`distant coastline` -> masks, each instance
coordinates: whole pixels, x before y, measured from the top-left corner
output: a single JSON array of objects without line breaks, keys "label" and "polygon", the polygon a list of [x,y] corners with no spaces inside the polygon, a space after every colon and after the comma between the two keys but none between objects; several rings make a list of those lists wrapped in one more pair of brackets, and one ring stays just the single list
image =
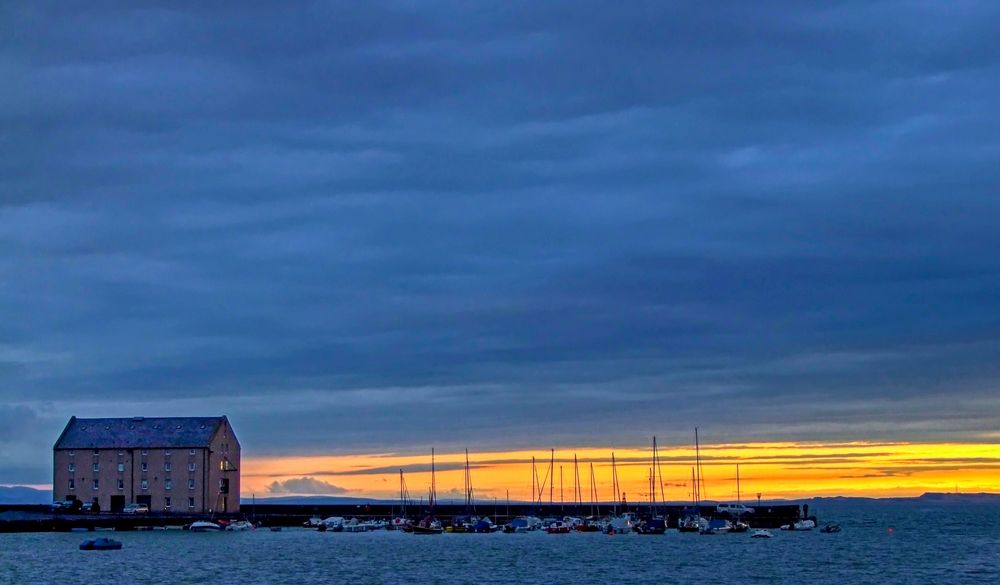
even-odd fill
[{"label": "distant coastline", "polygon": [[[836,502],[864,502],[868,501],[889,502],[893,501],[908,502],[922,501],[940,503],[1000,503],[1000,493],[988,492],[926,492],[918,496],[899,497],[818,496],[805,498],[783,499],[770,499],[763,501],[769,503]],[[307,505],[392,504],[397,500],[373,498],[317,495],[307,496],[279,496],[248,498],[241,498],[241,505],[248,506],[255,502],[262,505]],[[22,505],[47,504],[53,502],[51,491],[38,489],[27,486],[0,486],[0,505]],[[482,503],[492,503],[492,500],[483,499]],[[716,501],[706,501],[703,503],[711,505]],[[666,502],[670,504],[683,504],[683,502]],[[441,503],[448,502],[445,497]],[[600,502],[603,506],[609,502]]]}]

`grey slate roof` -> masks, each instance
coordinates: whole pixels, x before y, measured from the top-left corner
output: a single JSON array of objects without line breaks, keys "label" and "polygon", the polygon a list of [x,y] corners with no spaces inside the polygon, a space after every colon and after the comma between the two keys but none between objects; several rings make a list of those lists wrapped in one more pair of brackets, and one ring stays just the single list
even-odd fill
[{"label": "grey slate roof", "polygon": [[188,448],[207,447],[222,422],[226,420],[225,416],[217,417],[181,417],[159,418],[136,417],[132,418],[82,418],[72,417],[54,447],[56,449],[144,448]]}]

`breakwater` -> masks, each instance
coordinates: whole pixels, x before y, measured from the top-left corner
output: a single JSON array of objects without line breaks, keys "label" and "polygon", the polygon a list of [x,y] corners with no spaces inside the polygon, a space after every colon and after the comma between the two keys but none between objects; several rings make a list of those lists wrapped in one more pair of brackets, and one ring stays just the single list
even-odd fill
[{"label": "breakwater", "polygon": [[[200,515],[151,513],[145,514],[86,513],[70,514],[51,513],[48,506],[0,506],[0,532],[50,532],[109,529],[123,531],[151,528],[178,528],[198,520],[225,518],[232,519],[248,519],[266,526],[299,526],[310,518],[337,516],[362,520],[388,520],[399,515],[415,519],[425,516],[428,510],[417,505],[407,507],[405,513],[400,503],[353,504],[312,505],[274,504],[243,505],[240,513],[214,516]],[[584,505],[543,504],[503,503],[478,503],[470,510],[463,504],[440,504],[435,506],[434,515],[447,525],[451,518],[471,513],[489,517],[498,524],[504,524],[514,517],[532,515],[543,518],[584,517],[609,514],[612,510],[612,504]],[[791,523],[805,516],[814,516],[815,512],[796,504],[764,504],[741,517],[753,527],[774,528]],[[678,519],[690,505],[676,504],[662,504],[652,507],[647,504],[631,504],[625,509],[619,508],[619,512],[628,511],[641,518],[656,514],[665,517],[669,527],[676,527]],[[732,519],[728,513],[717,511],[715,505],[701,505],[701,512],[704,516]]]}]

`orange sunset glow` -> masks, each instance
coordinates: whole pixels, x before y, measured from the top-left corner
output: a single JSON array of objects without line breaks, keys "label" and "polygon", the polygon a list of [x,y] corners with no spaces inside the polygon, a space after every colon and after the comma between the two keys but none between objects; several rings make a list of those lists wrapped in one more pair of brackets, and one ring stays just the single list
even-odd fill
[{"label": "orange sunset glow", "polygon": [[[753,500],[759,492],[764,499],[843,495],[877,497],[918,495],[928,491],[995,491],[1000,489],[1000,451],[995,443],[889,443],[879,442],[811,443],[778,442],[713,445],[700,448],[704,480],[703,499],[736,500],[736,467],[739,463],[742,499]],[[590,501],[590,468],[592,463],[599,501],[613,500],[611,454],[614,450],[619,480],[629,502],[649,500],[650,448],[589,447],[572,449],[556,449],[552,484],[546,479],[550,466],[549,450],[469,453],[469,459],[476,497],[484,501],[512,499],[531,501],[532,456],[542,488],[542,501],[574,501],[574,454],[578,462],[582,501]],[[243,496],[291,495],[296,492],[281,489],[282,481],[309,477],[329,485],[328,494],[388,499],[399,498],[401,468],[412,500],[425,499],[430,480],[430,455],[370,454],[271,458],[245,457],[243,465]],[[659,447],[663,483],[662,490],[669,502],[690,500],[691,470],[695,460],[694,447]],[[456,452],[436,453],[438,497],[443,502],[462,500],[465,454]]]}]

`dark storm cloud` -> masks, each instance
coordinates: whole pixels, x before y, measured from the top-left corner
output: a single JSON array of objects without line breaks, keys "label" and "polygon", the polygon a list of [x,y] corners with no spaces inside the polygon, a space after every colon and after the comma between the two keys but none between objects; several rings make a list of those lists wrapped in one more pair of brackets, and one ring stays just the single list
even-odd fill
[{"label": "dark storm cloud", "polygon": [[81,9],[41,2],[0,8],[6,32],[0,40],[0,289],[0,399],[37,417],[40,440],[5,453],[0,474],[41,458],[69,415],[230,414],[249,454],[379,450],[421,451],[432,444],[501,447],[643,442],[652,433],[685,444],[698,423],[714,440],[962,439],[996,431],[1000,410],[995,391],[1000,346],[998,249],[1000,124],[993,114],[1000,87],[999,8],[993,3],[721,3],[503,3],[489,8],[465,3],[401,3],[187,6],[99,3]]}]

